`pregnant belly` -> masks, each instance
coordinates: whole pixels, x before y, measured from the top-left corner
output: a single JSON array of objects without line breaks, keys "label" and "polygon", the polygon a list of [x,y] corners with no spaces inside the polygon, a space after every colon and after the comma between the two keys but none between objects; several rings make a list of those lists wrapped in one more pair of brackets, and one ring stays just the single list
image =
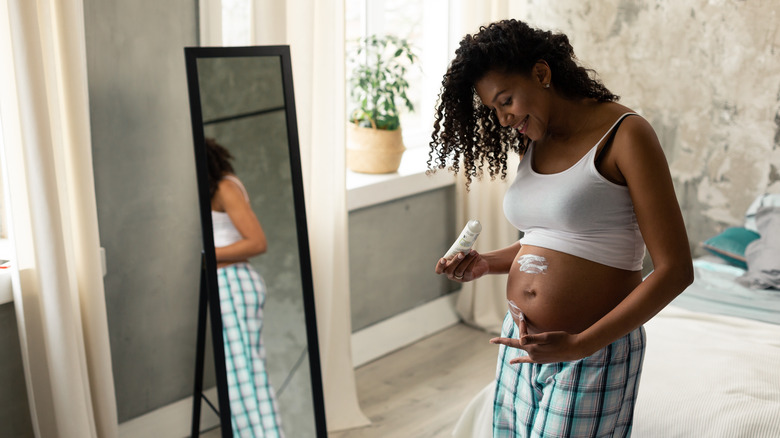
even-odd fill
[{"label": "pregnant belly", "polygon": [[536,333],[550,331],[565,331],[571,333],[579,333],[597,321],[623,300],[641,281],[641,272],[618,269],[552,250],[525,245],[518,253],[508,275],[507,292],[508,305],[517,323],[520,313],[525,318],[529,333]]}]

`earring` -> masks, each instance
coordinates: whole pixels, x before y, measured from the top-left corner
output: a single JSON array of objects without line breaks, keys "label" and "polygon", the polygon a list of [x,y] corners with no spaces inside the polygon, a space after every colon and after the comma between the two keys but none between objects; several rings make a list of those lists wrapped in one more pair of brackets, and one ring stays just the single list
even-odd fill
[{"label": "earring", "polygon": [[544,86],[545,89],[549,89],[550,87],[550,83],[545,83]]}]

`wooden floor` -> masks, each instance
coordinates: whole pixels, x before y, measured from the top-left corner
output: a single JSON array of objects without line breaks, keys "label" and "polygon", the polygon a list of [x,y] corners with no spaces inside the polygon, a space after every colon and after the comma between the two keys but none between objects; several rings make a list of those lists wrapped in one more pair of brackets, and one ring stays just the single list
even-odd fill
[{"label": "wooden floor", "polygon": [[[373,423],[369,426],[342,431],[330,432],[327,438],[449,438],[461,413],[471,399],[494,377],[496,357],[498,347],[487,342],[495,335],[461,324],[457,324],[409,346],[355,369],[356,381],[361,408]],[[219,438],[220,432],[216,429],[202,434],[201,438]]]},{"label": "wooden floor", "polygon": [[356,371],[357,389],[361,407],[373,423],[367,427],[329,433],[329,438],[439,438],[449,437],[459,416],[470,400],[494,377],[497,346],[487,342],[493,335],[462,324],[458,324],[403,349],[360,367]]}]

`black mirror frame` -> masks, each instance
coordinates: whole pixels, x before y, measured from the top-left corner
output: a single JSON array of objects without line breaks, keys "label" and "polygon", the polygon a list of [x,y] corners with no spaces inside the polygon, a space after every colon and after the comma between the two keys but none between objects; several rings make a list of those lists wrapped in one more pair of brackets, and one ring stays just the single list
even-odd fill
[{"label": "black mirror frame", "polygon": [[327,438],[327,433],[315,307],[314,294],[302,174],[290,52],[289,46],[285,45],[270,46],[220,47],[185,47],[185,56],[195,157],[203,243],[204,275],[209,307],[219,404],[220,420],[224,437],[232,437],[229,397],[228,393],[218,285],[216,273],[216,261],[208,180],[207,160],[201,106],[197,62],[201,58],[238,57],[280,57],[282,78],[294,203],[304,309],[307,331],[308,353],[316,432],[318,437]]}]

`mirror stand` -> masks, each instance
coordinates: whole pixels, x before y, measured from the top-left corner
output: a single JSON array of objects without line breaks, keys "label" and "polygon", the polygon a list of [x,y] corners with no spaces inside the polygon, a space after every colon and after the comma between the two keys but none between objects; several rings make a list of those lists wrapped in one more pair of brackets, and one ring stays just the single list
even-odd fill
[{"label": "mirror stand", "polygon": [[[208,290],[206,280],[206,259],[205,252],[202,252],[201,260],[198,315],[195,372],[193,396],[192,418],[191,429],[191,437],[196,438],[200,436],[201,403],[205,401],[215,414],[220,417],[220,424],[226,424],[228,428],[226,432],[223,427],[223,436],[225,436],[225,432],[230,433],[230,413],[228,412],[224,415],[220,414],[219,409],[207,398],[203,392],[203,383],[205,363],[206,339],[206,332],[209,300],[208,299]],[[227,398],[227,391],[219,391],[218,396]],[[221,337],[221,333],[219,334],[212,333],[213,340]],[[224,374],[224,370],[217,371],[217,375]],[[218,385],[225,389],[225,385]],[[224,369],[224,361],[222,366]]]}]

